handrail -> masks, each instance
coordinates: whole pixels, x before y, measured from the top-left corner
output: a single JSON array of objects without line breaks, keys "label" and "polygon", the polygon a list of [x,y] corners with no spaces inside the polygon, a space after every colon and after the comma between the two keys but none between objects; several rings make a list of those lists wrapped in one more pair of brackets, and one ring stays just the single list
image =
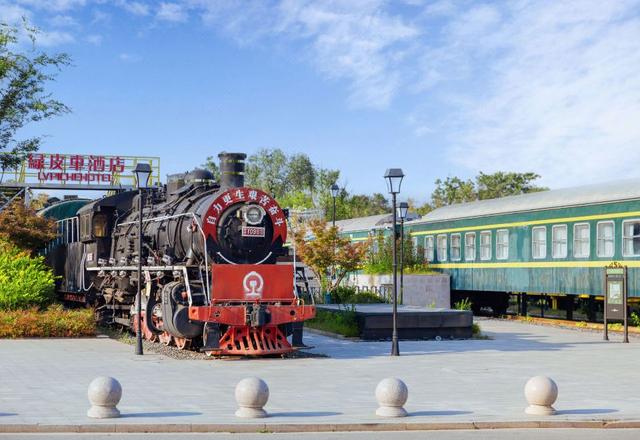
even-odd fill
[{"label": "handrail", "polygon": [[0,207],[0,212],[1,212],[13,202],[19,196],[26,191],[26,188],[24,188],[19,191],[4,204],[1,206]]}]

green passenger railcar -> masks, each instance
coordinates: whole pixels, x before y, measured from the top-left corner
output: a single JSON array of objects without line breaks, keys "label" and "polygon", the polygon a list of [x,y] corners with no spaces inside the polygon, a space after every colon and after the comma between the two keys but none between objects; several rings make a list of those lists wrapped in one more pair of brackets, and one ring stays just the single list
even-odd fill
[{"label": "green passenger railcar", "polygon": [[[603,285],[603,268],[614,260],[628,266],[628,291],[630,297],[640,297],[640,180],[631,180],[583,187],[549,191],[455,205],[439,208],[420,218],[405,224],[405,233],[412,237],[415,248],[423,249],[431,267],[451,275],[452,297],[471,296],[477,305],[489,305],[498,313],[503,313],[507,308],[508,294],[520,293],[601,297]],[[349,232],[353,240],[363,239],[365,232],[361,230]]]}]

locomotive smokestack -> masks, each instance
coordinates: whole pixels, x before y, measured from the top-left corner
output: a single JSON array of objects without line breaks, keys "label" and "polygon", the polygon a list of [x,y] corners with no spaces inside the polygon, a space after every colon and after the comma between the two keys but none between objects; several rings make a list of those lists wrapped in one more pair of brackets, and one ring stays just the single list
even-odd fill
[{"label": "locomotive smokestack", "polygon": [[222,189],[238,187],[244,186],[244,175],[245,165],[244,160],[246,159],[247,155],[243,153],[231,153],[223,152],[218,155],[220,162],[220,185]]}]

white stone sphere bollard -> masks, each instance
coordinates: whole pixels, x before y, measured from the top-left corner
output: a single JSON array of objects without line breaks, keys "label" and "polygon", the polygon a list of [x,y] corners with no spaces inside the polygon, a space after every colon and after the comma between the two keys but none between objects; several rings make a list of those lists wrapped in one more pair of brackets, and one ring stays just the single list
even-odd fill
[{"label": "white stone sphere bollard", "polygon": [[526,399],[529,405],[525,410],[525,413],[532,415],[552,415],[556,413],[556,411],[552,406],[556,400],[558,395],[558,388],[556,383],[548,377],[544,376],[536,376],[529,379],[526,384],[524,391]]},{"label": "white stone sphere bollard", "polygon": [[93,418],[113,418],[120,417],[120,413],[116,406],[119,402],[122,396],[122,388],[119,382],[112,377],[102,376],[94,379],[90,384],[88,390],[88,396],[89,400],[92,405],[88,411],[87,416]]},{"label": "white stone sphere bollard", "polygon": [[267,413],[263,408],[267,402],[269,397],[269,389],[267,384],[261,379],[257,377],[251,377],[240,380],[235,389],[235,397],[239,407],[235,414],[237,417],[248,418],[260,418],[267,417]]},{"label": "white stone sphere bollard", "polygon": [[375,390],[376,400],[378,401],[379,407],[376,411],[376,415],[383,417],[403,417],[407,416],[407,412],[403,407],[408,398],[408,389],[405,383],[399,379],[395,378],[386,378],[379,382]]}]

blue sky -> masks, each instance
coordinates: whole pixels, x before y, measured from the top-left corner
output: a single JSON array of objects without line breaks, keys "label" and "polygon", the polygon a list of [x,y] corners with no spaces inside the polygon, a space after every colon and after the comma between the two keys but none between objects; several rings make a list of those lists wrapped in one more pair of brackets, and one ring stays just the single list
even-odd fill
[{"label": "blue sky", "polygon": [[193,168],[221,150],[253,152],[260,148],[280,148],[290,153],[306,152],[316,164],[341,170],[343,182],[351,192],[385,192],[382,176],[386,167],[402,167],[407,175],[402,194],[426,201],[436,178],[451,175],[473,177],[480,171],[535,171],[543,176],[541,183],[554,188],[638,176],[640,145],[640,8],[639,0],[511,1],[500,2],[428,0],[260,1],[214,1],[0,0],[0,19],[16,23],[23,15],[42,29],[40,41],[48,50],[69,52],[75,65],[64,70],[53,87],[54,94],[74,109],[72,114],[31,126],[24,134],[47,134],[42,151],[152,155],[161,156],[163,175]]}]

